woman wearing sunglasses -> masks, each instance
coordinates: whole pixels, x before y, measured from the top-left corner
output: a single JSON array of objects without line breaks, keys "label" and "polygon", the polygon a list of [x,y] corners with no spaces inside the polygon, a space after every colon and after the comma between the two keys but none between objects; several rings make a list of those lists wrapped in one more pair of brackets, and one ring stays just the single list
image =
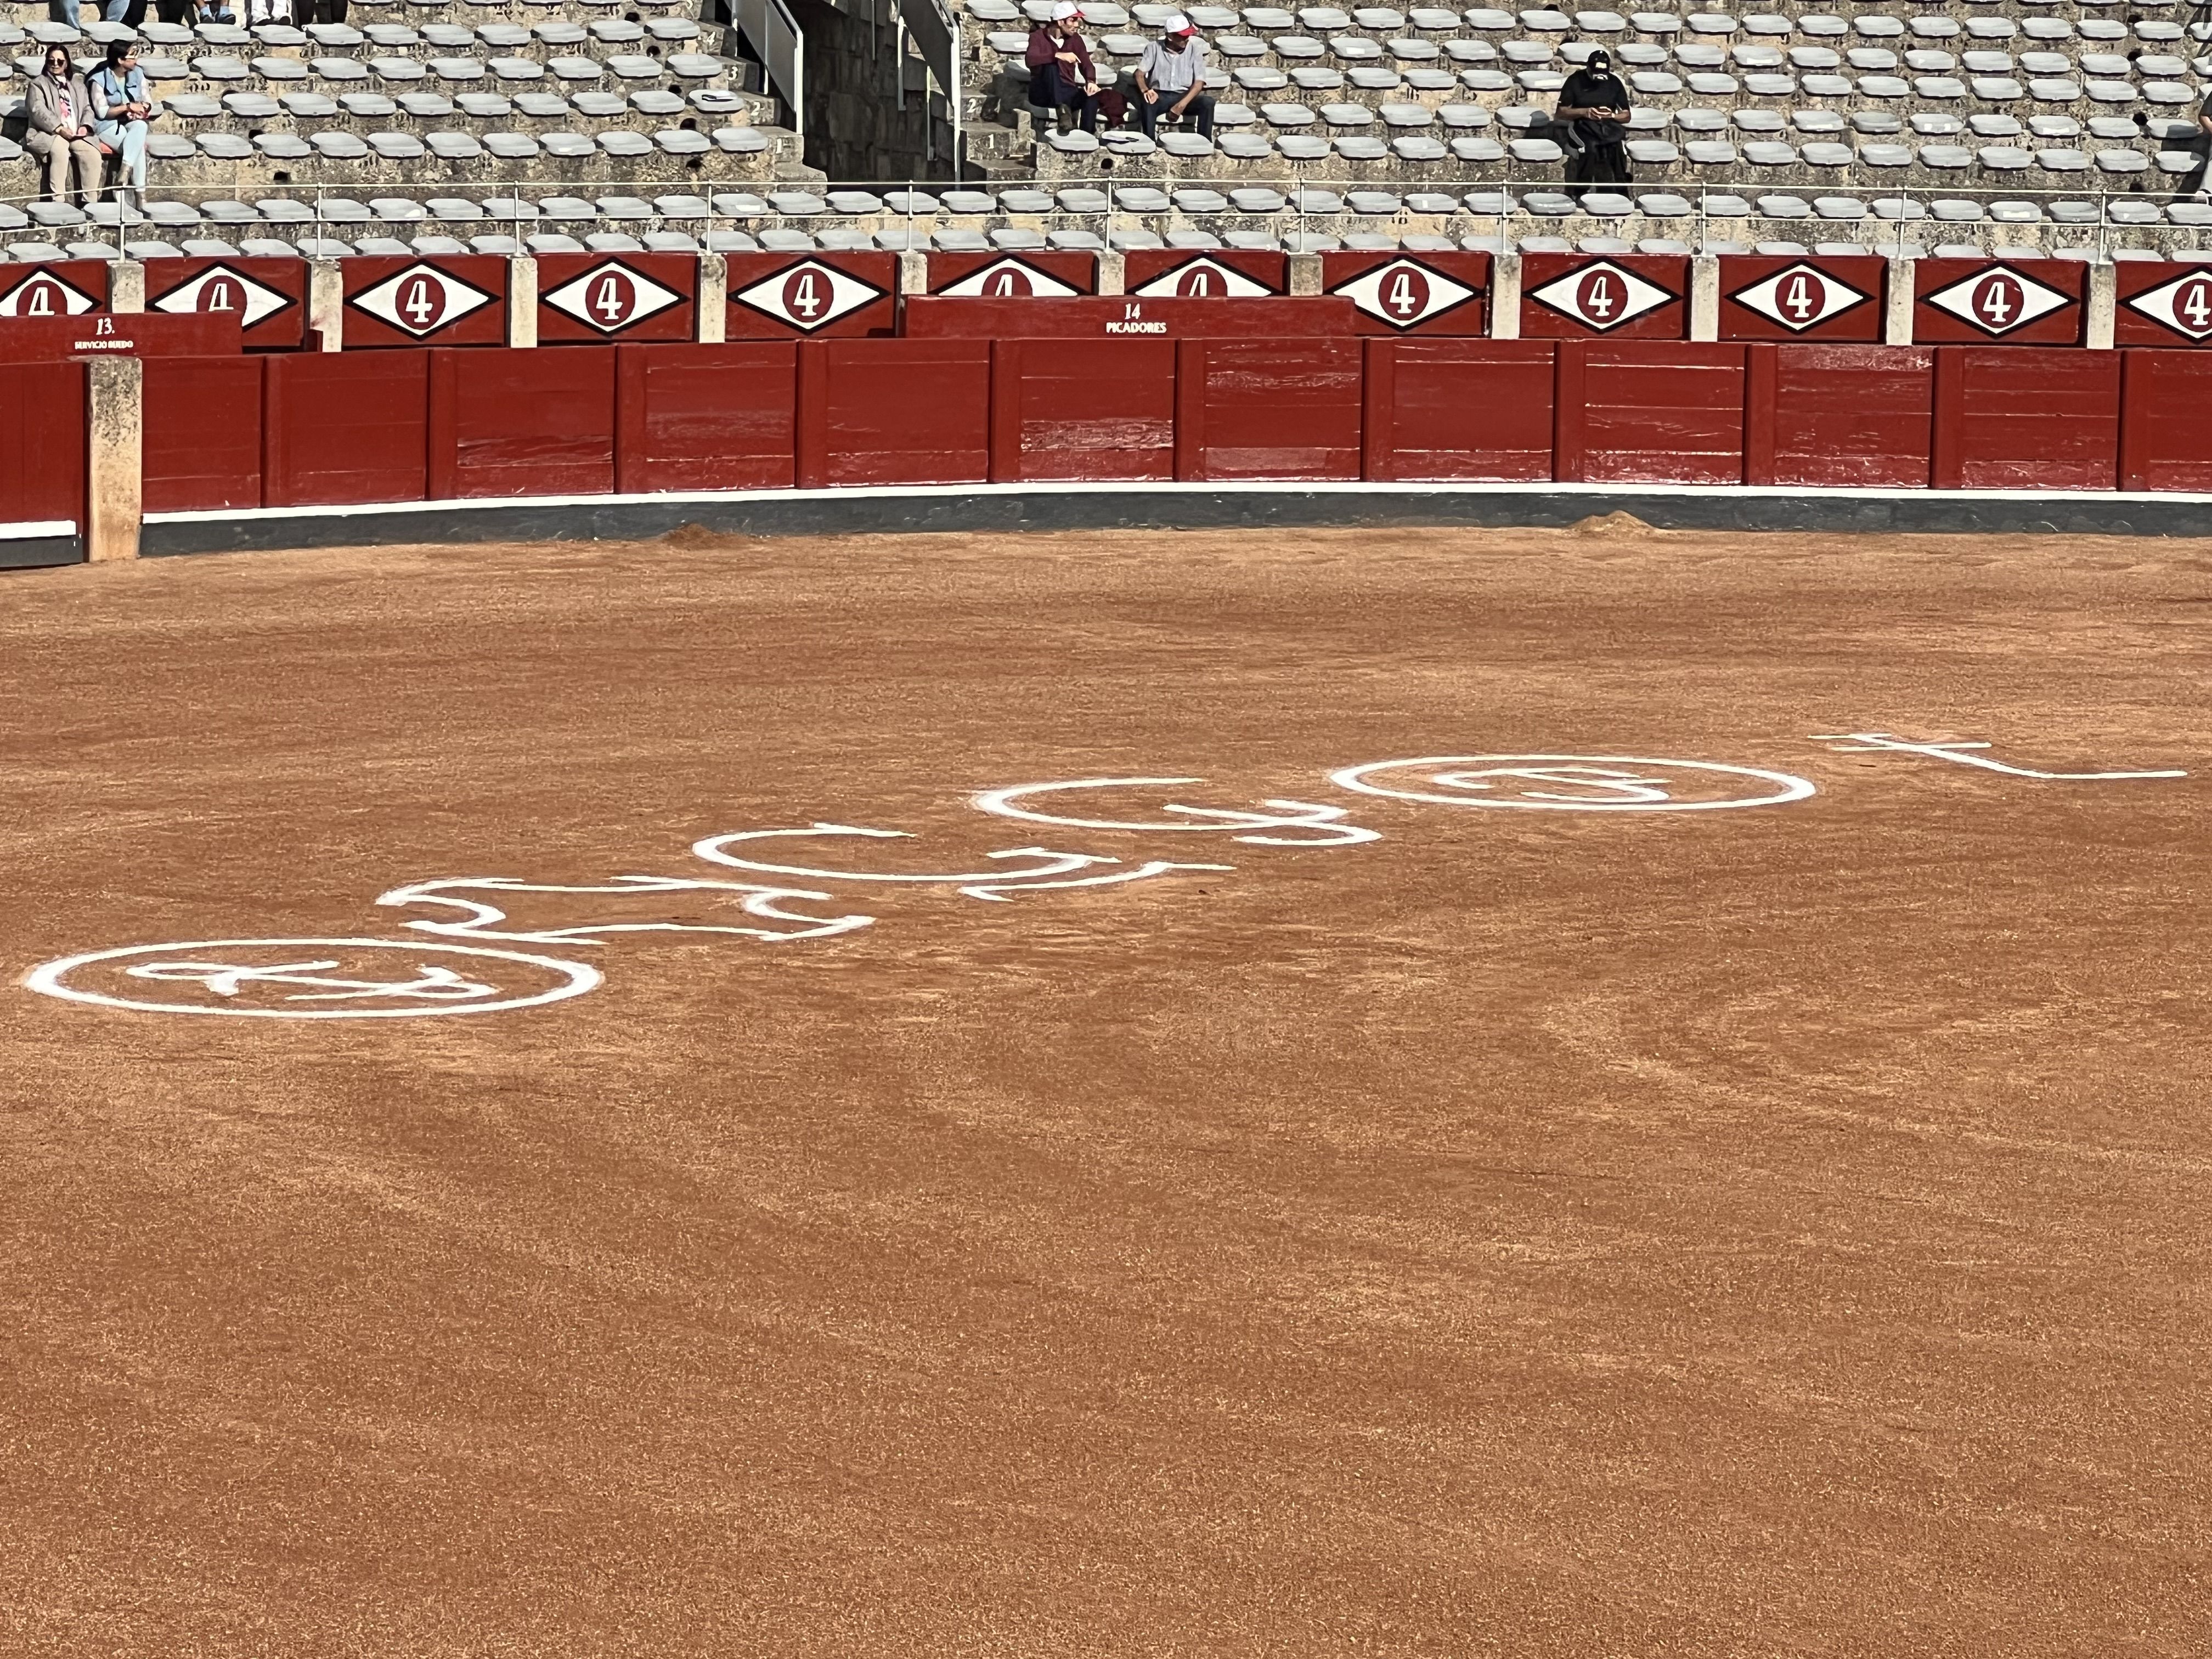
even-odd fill
[{"label": "woman wearing sunglasses", "polygon": [[93,131],[95,118],[88,82],[76,70],[65,47],[57,45],[46,48],[42,72],[32,80],[25,101],[28,129],[25,145],[42,167],[46,198],[59,200],[70,192],[71,171],[75,173],[73,199],[80,206],[98,195],[103,160]]}]

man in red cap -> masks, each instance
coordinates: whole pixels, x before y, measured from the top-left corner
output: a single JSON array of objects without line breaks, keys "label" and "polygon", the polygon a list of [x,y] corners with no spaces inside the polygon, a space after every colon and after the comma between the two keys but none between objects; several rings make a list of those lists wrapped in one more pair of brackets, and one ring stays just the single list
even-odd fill
[{"label": "man in red cap", "polygon": [[1179,11],[1165,21],[1161,40],[1147,44],[1135,74],[1136,106],[1142,129],[1147,137],[1156,137],[1156,123],[1164,115],[1174,120],[1192,115],[1202,137],[1212,138],[1215,100],[1204,91],[1206,70],[1205,47],[1189,19]]}]

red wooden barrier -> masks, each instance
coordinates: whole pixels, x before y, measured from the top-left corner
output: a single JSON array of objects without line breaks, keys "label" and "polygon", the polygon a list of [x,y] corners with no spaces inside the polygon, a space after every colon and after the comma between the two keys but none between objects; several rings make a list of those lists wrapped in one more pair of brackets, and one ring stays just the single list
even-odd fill
[{"label": "red wooden barrier", "polygon": [[790,342],[750,342],[723,345],[624,345],[617,350],[618,416],[616,489],[623,493],[711,489],[790,488],[796,478],[796,344]]},{"label": "red wooden barrier", "polygon": [[1878,256],[1822,256],[1802,258],[1733,254],[1719,258],[1719,336],[1722,340],[1790,340],[1873,343],[1881,339],[1887,263]]},{"label": "red wooden barrier", "polygon": [[1554,347],[1551,342],[1447,339],[1371,340],[1366,349],[1364,477],[1378,481],[1443,479],[1547,479],[1553,476]]},{"label": "red wooden barrier", "polygon": [[1740,483],[1744,475],[1745,346],[1573,340],[1559,346],[1553,477],[1561,481]]},{"label": "red wooden barrier", "polygon": [[613,491],[616,416],[614,347],[580,347],[565,350],[508,349],[497,354],[439,350],[430,353],[428,489],[431,499],[603,494]]},{"label": "red wooden barrier", "polygon": [[1919,344],[1982,343],[2078,345],[2083,334],[2087,267],[2085,262],[2036,258],[2005,260],[1933,258],[1915,261],[1914,337]]},{"label": "red wooden barrier", "polygon": [[543,254],[536,259],[538,336],[541,344],[605,342],[678,342],[696,339],[699,258],[684,253],[623,253],[620,254]]},{"label": "red wooden barrier", "polygon": [[1327,297],[1216,299],[1109,296],[1054,299],[912,298],[904,304],[902,332],[908,337],[1055,337],[1084,338],[1130,337],[1347,338],[1353,337],[1355,313],[1349,301]]},{"label": "red wooden barrier", "polygon": [[264,498],[270,507],[419,501],[427,497],[428,384],[430,353],[286,354],[269,357],[264,365]]},{"label": "red wooden barrier", "polygon": [[1486,252],[1401,253],[1335,252],[1322,254],[1322,286],[1326,293],[1352,301],[1358,312],[1354,330],[1362,334],[1392,336],[1406,334],[1480,336],[1486,332],[1492,256]]},{"label": "red wooden barrier", "polygon": [[189,257],[149,261],[147,264],[147,307],[149,312],[173,314],[235,314],[240,320],[242,345],[248,349],[297,349],[303,343],[306,325],[307,264],[300,258]]},{"label": "red wooden barrier", "polygon": [[2129,490],[2212,491],[2212,437],[2203,414],[2212,396],[2212,355],[2190,351],[2137,349],[2123,352],[2123,391],[2118,488]]},{"label": "red wooden barrier", "polygon": [[898,256],[877,251],[812,254],[735,253],[726,255],[728,300],[726,332],[728,339],[840,337],[892,334],[897,323]]},{"label": "red wooden barrier", "polygon": [[2212,262],[2200,259],[2188,262],[2124,262],[2114,265],[2116,285],[2115,344],[2118,346],[2185,347],[2212,343]]},{"label": "red wooden barrier", "polygon": [[82,521],[87,489],[87,371],[82,362],[59,361],[0,364],[0,523]]},{"label": "red wooden barrier", "polygon": [[992,480],[1170,479],[1175,477],[1176,345],[1169,340],[1007,340],[996,343],[992,363],[991,474]]},{"label": "red wooden barrier", "polygon": [[346,349],[414,346],[503,345],[507,339],[508,262],[504,258],[490,256],[362,256],[341,262],[345,303],[343,337]]},{"label": "red wooden barrier", "polygon": [[264,356],[237,355],[211,357],[149,357],[143,364],[142,483],[143,507],[147,512],[206,511],[228,507],[261,507],[263,501]]},{"label": "red wooden barrier", "polygon": [[932,295],[971,298],[1071,297],[1097,293],[1097,256],[1083,252],[1039,251],[1032,252],[994,254],[931,252],[926,256],[927,291]]},{"label": "red wooden barrier", "polygon": [[1288,257],[1285,253],[1244,250],[1149,249],[1131,251],[1124,255],[1124,292],[1143,298],[1255,298],[1288,293]]},{"label": "red wooden barrier", "polygon": [[15,268],[0,274],[0,318],[55,318],[80,315],[109,308],[111,275],[107,263],[97,260],[70,260]]},{"label": "red wooden barrier", "polygon": [[1194,339],[1179,342],[1176,380],[1176,477],[1189,480],[1357,478],[1362,462],[1363,348],[1357,338],[1310,340]]},{"label": "red wooden barrier", "polygon": [[1929,482],[1936,488],[2064,489],[2115,489],[2118,465],[2121,362],[2118,352],[2026,353],[1991,348],[1946,347],[1936,350],[1934,453]]},{"label": "red wooden barrier", "polygon": [[1744,483],[1751,484],[1805,484],[1826,486],[1925,487],[1929,481],[1932,441],[1934,349],[1864,345],[1755,345],[1748,348],[1746,403]]},{"label": "red wooden barrier", "polygon": [[1678,256],[1596,256],[1540,252],[1522,256],[1522,335],[1525,337],[1585,338],[1596,334],[1620,338],[1682,340],[1688,332],[1688,258]]},{"label": "red wooden barrier", "polygon": [[[799,436],[798,479],[801,488],[867,484],[982,482],[990,475],[991,345],[987,340],[809,341],[799,348],[798,385]],[[995,302],[979,301],[945,304],[984,306]]]}]

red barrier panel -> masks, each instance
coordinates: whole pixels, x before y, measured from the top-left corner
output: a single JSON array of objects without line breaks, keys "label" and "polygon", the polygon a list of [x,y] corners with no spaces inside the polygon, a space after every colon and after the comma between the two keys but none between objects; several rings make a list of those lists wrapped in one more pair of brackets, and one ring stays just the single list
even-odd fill
[{"label": "red barrier panel", "polygon": [[1135,337],[1346,338],[1354,336],[1354,312],[1348,300],[1324,297],[1242,299],[1141,299],[1129,295],[1090,298],[1024,300],[913,298],[904,303],[902,331],[908,337]]},{"label": "red barrier panel", "polygon": [[726,255],[728,303],[726,331],[729,339],[839,337],[893,334],[897,324],[898,256],[888,252],[855,252],[813,254],[736,253]]},{"label": "red barrier panel", "polygon": [[1744,475],[1745,345],[1570,341],[1558,347],[1554,475],[1559,481],[1740,483]]},{"label": "red barrier panel", "polygon": [[191,356],[237,355],[240,346],[237,315],[198,314],[187,316],[103,312],[71,317],[0,319],[0,362],[53,361],[79,356]]},{"label": "red barrier panel", "polygon": [[1522,255],[1522,335],[1525,337],[1579,338],[1598,334],[1623,338],[1682,340],[1687,336],[1688,258],[1679,256],[1623,255],[1598,258],[1572,253],[1540,252]]},{"label": "red barrier panel", "polygon": [[1284,339],[1186,339],[1177,346],[1176,453],[1177,479],[1210,481],[1243,479],[1349,479],[1361,476],[1364,344],[1357,339],[1287,340]]},{"label": "red barrier panel", "polygon": [[2023,258],[2000,262],[1973,258],[1929,258],[1915,261],[1914,339],[1921,344],[1982,343],[2078,345],[2082,339],[2087,264],[2077,260]]},{"label": "red barrier panel", "polygon": [[1097,293],[1097,256],[1085,252],[1042,251],[1013,254],[931,252],[926,256],[927,291],[932,295],[970,298],[1072,297]]},{"label": "red barrier panel", "polygon": [[1101,479],[1170,479],[1175,477],[1176,345],[1168,340],[1007,340],[996,343],[992,363],[991,477],[994,482]]},{"label": "red barrier panel", "polygon": [[1936,488],[2065,489],[2115,489],[2118,466],[2121,359],[2119,352],[2025,353],[2001,349],[1947,347],[1936,353],[1934,456],[1929,481]]},{"label": "red barrier panel", "polygon": [[1358,312],[1355,330],[1361,334],[1394,336],[1409,334],[1478,336],[1486,333],[1492,257],[1486,252],[1440,252],[1404,253],[1335,252],[1322,255],[1324,292],[1352,301]]},{"label": "red barrier panel", "polygon": [[2212,491],[2212,440],[2203,415],[2212,396],[2212,355],[2183,350],[2134,350],[2124,351],[2122,412],[2118,488],[2128,490]]},{"label": "red barrier panel", "polygon": [[82,522],[87,491],[87,369],[82,362],[61,361],[0,364],[0,523]]},{"label": "red barrier panel", "polygon": [[1856,345],[1756,345],[1748,348],[1743,483],[1907,488],[1928,485],[1932,450],[1934,349]]},{"label": "red barrier panel", "polygon": [[500,346],[507,341],[508,267],[505,258],[488,255],[441,255],[434,257],[372,256],[349,258],[341,262],[344,296],[343,344],[348,349],[428,344]]},{"label": "red barrier panel", "polygon": [[284,354],[265,360],[264,492],[267,506],[276,507],[419,501],[427,498],[428,352]]},{"label": "red barrier panel", "polygon": [[1781,257],[1760,255],[1729,255],[1719,258],[1719,337],[1723,340],[1796,340],[1874,343],[1882,338],[1887,262],[1876,256]]},{"label": "red barrier panel", "polygon": [[149,357],[143,369],[142,501],[147,512],[208,511],[229,507],[259,507],[263,505],[264,419],[263,377],[266,358],[234,354],[226,357]]},{"label": "red barrier panel", "polygon": [[1241,250],[1147,249],[1127,252],[1124,256],[1124,292],[1143,298],[1253,298],[1288,294],[1288,255],[1280,252]]},{"label": "red barrier panel", "polygon": [[[945,339],[806,343],[799,356],[799,482],[801,488],[860,484],[981,482],[990,476],[991,346],[988,341]],[[1009,301],[940,301],[958,308]],[[1041,306],[1044,301],[1013,301],[1018,306]]]},{"label": "red barrier panel", "polygon": [[790,342],[759,342],[719,345],[623,345],[617,351],[618,425],[616,488],[621,492],[790,488],[796,477],[796,344]]},{"label": "red barrier panel", "polygon": [[63,318],[108,309],[111,289],[111,271],[106,261],[74,260],[46,263],[0,273],[0,318]]},{"label": "red barrier panel", "polygon": [[2121,262],[2113,266],[2116,283],[2115,344],[2120,346],[2184,347],[2212,343],[2212,262],[2199,260],[2188,262]]},{"label": "red barrier panel", "polygon": [[247,349],[298,349],[304,342],[308,264],[301,258],[192,256],[147,262],[147,311],[164,314],[234,314],[240,321],[241,344]]},{"label": "red barrier panel", "polygon": [[428,492],[432,499],[606,494],[615,489],[615,349],[580,347],[566,350],[509,349],[496,355],[440,350],[430,353]]},{"label": "red barrier panel", "polygon": [[1393,341],[1370,340],[1366,349],[1364,477],[1376,481],[1448,479],[1549,479],[1553,475],[1554,345],[1548,342],[1449,339]]},{"label": "red barrier panel", "polygon": [[686,253],[624,253],[621,254],[543,254],[536,258],[538,337],[541,344],[605,342],[680,342],[696,339],[699,258]]}]

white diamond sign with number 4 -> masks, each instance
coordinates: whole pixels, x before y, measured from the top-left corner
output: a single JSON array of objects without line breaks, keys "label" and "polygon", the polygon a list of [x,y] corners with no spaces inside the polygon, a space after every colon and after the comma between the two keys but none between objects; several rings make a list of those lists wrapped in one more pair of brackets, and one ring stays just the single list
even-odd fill
[{"label": "white diamond sign with number 4", "polygon": [[606,261],[544,295],[544,303],[605,334],[614,334],[683,302],[683,295],[617,261]]},{"label": "white diamond sign with number 4", "polygon": [[1019,259],[1007,256],[937,290],[941,295],[959,297],[1075,297],[1079,291],[1074,287]]},{"label": "white diamond sign with number 4", "polygon": [[1927,295],[1927,302],[1995,337],[2005,335],[2074,302],[2071,297],[2017,270],[1994,264]]},{"label": "white diamond sign with number 4", "polygon": [[76,316],[94,310],[97,302],[72,285],[45,272],[38,272],[26,278],[0,297],[0,317],[27,318]]},{"label": "white diamond sign with number 4", "polygon": [[2212,269],[2197,269],[2149,290],[2130,297],[2125,302],[2129,308],[2197,342],[2212,336]]},{"label": "white diamond sign with number 4", "polygon": [[1599,332],[1609,331],[1674,301],[1680,295],[1609,261],[1600,261],[1577,268],[1530,292],[1529,298]]},{"label": "white diamond sign with number 4", "polygon": [[1337,285],[1331,293],[1351,299],[1358,309],[1399,329],[1410,328],[1441,315],[1479,296],[1479,291],[1415,260],[1401,258],[1370,270]]},{"label": "white diamond sign with number 4", "polygon": [[1169,270],[1130,291],[1137,296],[1206,298],[1223,297],[1266,297],[1274,291],[1243,273],[1212,258],[1200,256]]},{"label": "white diamond sign with number 4", "polygon": [[1748,285],[1729,295],[1736,302],[1795,332],[1802,332],[1869,301],[1872,296],[1817,266],[1800,262]]},{"label": "white diamond sign with number 4", "polygon": [[734,295],[735,300],[750,308],[809,333],[884,296],[885,290],[848,272],[811,259],[787,268]]},{"label": "white diamond sign with number 4", "polygon": [[224,265],[216,264],[151,301],[154,310],[172,314],[239,314],[242,329],[249,329],[295,302],[292,297]]},{"label": "white diamond sign with number 4", "polygon": [[495,302],[495,296],[435,266],[418,263],[352,297],[350,303],[368,314],[417,338],[435,332]]}]

